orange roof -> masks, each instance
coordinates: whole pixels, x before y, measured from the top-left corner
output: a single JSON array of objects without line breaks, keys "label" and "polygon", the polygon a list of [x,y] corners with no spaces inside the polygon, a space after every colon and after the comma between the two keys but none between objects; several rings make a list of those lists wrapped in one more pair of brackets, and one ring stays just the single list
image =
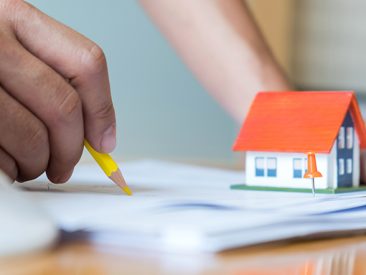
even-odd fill
[{"label": "orange roof", "polygon": [[320,153],[329,153],[336,138],[340,127],[349,109],[350,111],[360,143],[361,148],[366,148],[366,129],[358,105],[354,92],[348,91],[312,91],[310,92],[262,92],[258,93],[252,104],[250,109],[235,143],[233,149],[237,151],[266,151],[289,152],[307,152],[312,151]]}]

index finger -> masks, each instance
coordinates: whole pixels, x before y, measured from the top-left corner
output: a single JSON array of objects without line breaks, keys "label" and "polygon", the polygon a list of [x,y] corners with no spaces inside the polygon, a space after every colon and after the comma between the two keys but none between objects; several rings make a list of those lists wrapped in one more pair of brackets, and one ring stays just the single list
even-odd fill
[{"label": "index finger", "polygon": [[32,53],[70,81],[70,83],[78,93],[82,102],[84,118],[84,122],[85,136],[92,146],[98,151],[106,153],[112,152],[116,144],[116,125],[114,109],[111,97],[109,79],[106,58],[101,48],[93,42],[80,34],[44,14],[29,4],[22,1],[11,1],[15,7],[11,17],[12,26],[20,42]]}]

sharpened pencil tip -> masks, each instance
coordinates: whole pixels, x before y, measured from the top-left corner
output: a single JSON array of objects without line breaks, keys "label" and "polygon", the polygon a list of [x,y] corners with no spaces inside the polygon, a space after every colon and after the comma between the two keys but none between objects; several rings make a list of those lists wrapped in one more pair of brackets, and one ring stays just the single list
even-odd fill
[{"label": "sharpened pencil tip", "polygon": [[122,189],[128,196],[132,196],[132,192],[128,186],[124,186],[126,187],[122,187]]},{"label": "sharpened pencil tip", "polygon": [[132,194],[132,192],[126,183],[124,179],[120,170],[118,168],[118,170],[112,173],[110,177],[110,179],[120,187],[127,195],[131,196]]}]

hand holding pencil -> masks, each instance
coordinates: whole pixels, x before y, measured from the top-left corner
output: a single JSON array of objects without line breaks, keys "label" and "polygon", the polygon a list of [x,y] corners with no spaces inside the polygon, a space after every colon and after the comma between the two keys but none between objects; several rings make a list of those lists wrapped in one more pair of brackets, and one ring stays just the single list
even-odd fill
[{"label": "hand holding pencil", "polygon": [[111,153],[116,145],[115,132],[116,123],[110,88],[106,58],[102,50],[96,43],[43,13],[25,1],[0,1],[0,42],[0,72],[0,170],[4,171],[12,180],[23,181],[31,180],[46,172],[50,182],[63,183],[69,179],[83,152],[83,140],[85,137],[98,152]]}]

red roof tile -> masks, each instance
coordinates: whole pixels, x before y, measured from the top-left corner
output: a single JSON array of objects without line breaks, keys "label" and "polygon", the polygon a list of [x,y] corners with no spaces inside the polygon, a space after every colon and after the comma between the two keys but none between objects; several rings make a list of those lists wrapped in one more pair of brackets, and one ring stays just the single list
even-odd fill
[{"label": "red roof tile", "polygon": [[312,151],[320,153],[329,153],[336,138],[340,127],[349,109],[350,111],[360,143],[361,148],[366,148],[366,129],[358,105],[354,92],[348,91],[312,91],[310,92],[262,92],[258,93],[252,104],[250,109],[235,143],[233,149],[237,151],[266,151],[289,152],[307,152]]}]

